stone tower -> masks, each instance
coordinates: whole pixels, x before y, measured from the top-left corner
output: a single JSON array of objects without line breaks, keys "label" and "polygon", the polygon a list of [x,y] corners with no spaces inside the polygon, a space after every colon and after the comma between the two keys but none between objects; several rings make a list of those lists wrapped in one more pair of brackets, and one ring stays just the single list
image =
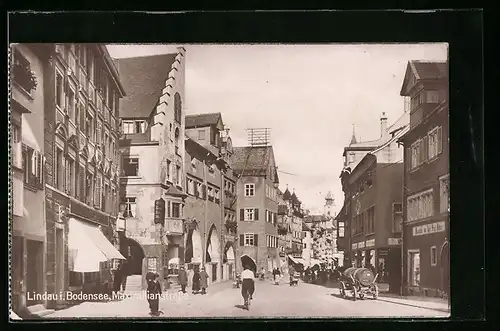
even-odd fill
[{"label": "stone tower", "polygon": [[335,213],[335,200],[332,192],[330,190],[325,197],[324,214],[327,216],[332,217],[332,218],[336,216]]}]

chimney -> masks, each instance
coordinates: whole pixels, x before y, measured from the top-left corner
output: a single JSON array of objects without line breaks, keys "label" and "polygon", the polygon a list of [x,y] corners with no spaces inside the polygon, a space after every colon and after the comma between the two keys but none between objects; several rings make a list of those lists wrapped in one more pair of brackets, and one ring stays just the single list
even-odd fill
[{"label": "chimney", "polygon": [[383,137],[387,135],[387,118],[385,114],[383,111],[382,116],[380,119],[381,125],[381,137]]}]

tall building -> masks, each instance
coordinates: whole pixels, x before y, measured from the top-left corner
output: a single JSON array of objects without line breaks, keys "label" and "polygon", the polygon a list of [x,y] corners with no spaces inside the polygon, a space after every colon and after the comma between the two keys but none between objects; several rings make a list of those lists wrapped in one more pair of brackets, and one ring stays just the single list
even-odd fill
[{"label": "tall building", "polygon": [[404,256],[403,260],[404,266],[403,280],[405,293],[445,296],[449,295],[449,166],[448,131],[449,112],[448,101],[448,64],[444,62],[429,62],[409,61],[401,91],[401,95],[411,100],[410,119],[410,130],[400,140],[406,151],[404,157],[405,166],[403,183],[404,187],[403,207],[404,213],[404,230],[403,234]]},{"label": "tall building", "polygon": [[237,233],[236,210],[236,183],[238,178],[229,166],[228,161],[232,154],[232,144],[228,132],[223,123],[221,113],[186,115],[186,156],[185,160],[186,178],[186,194],[187,192],[185,219],[186,224],[185,235],[186,248],[184,260],[188,265],[188,269],[199,269],[200,265],[204,265],[209,276],[211,282],[230,279],[234,277]]},{"label": "tall building", "polygon": [[183,258],[184,246],[184,227],[183,222],[186,199],[187,195],[184,190],[185,176],[185,110],[183,105],[185,98],[184,86],[185,76],[185,50],[181,46],[176,53],[150,56],[115,59],[123,83],[127,93],[120,108],[121,129],[123,133],[120,140],[120,149],[122,156],[122,171],[120,179],[120,187],[121,211],[124,221],[119,227],[121,240],[121,251],[127,258],[127,270],[130,275],[138,275],[128,280],[127,289],[145,286],[144,275],[148,272],[158,272],[162,280],[176,271]]},{"label": "tall building", "polygon": [[[45,163],[44,148],[44,116],[45,102],[44,87],[48,78],[45,67],[50,55],[50,46],[27,44],[17,44],[10,47],[10,161],[10,170],[9,179],[12,179],[12,194],[9,204],[11,208],[9,212],[10,232],[12,238],[11,255],[11,281],[12,307],[14,311],[20,313],[27,307],[48,302],[40,300],[32,300],[27,293],[42,293],[46,291],[47,283],[45,275],[46,265],[45,257],[46,233],[44,202],[45,194],[44,167]],[[48,266],[50,271],[52,266]]]},{"label": "tall building", "polygon": [[[46,237],[46,293],[58,293],[69,290],[76,291],[109,291],[112,282],[110,270],[116,268],[118,262],[124,258],[115,247],[119,244],[115,225],[119,207],[118,200],[120,161],[120,154],[118,149],[120,100],[125,94],[118,72],[105,46],[101,44],[52,44],[47,50],[49,57],[43,68],[44,116],[45,197]],[[52,307],[66,305],[64,298],[48,301],[47,305]]]},{"label": "tall building", "polygon": [[336,215],[335,207],[335,200],[332,192],[330,190],[325,197],[324,214],[326,216],[333,219]]},{"label": "tall building", "polygon": [[244,255],[253,259],[259,271],[263,269],[270,271],[274,267],[280,266],[278,247],[277,217],[278,207],[277,188],[279,180],[272,146],[266,144],[257,146],[235,147],[230,162],[231,166],[240,178],[237,184],[238,213],[237,211],[239,243],[237,261]]}]

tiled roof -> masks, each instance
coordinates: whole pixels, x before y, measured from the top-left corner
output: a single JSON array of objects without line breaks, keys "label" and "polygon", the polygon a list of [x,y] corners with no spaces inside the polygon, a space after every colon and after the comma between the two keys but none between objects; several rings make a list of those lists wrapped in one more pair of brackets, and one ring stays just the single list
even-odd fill
[{"label": "tiled roof", "polygon": [[183,192],[178,189],[178,188],[173,185],[169,187],[166,192],[167,195],[177,197],[183,197],[188,196]]},{"label": "tiled roof", "polygon": [[121,81],[125,89],[127,95],[121,100],[120,109],[120,117],[125,118],[148,118],[160,98],[173,63],[177,54],[163,54],[151,56],[114,59],[119,72]]},{"label": "tiled roof", "polygon": [[432,62],[414,61],[410,61],[412,68],[417,79],[437,79],[449,77],[447,72],[448,66],[446,62]]},{"label": "tiled roof", "polygon": [[188,115],[185,118],[185,125],[186,129],[200,127],[204,127],[208,126],[215,125],[217,124],[221,117],[221,113],[208,113],[204,114]]},{"label": "tiled roof", "polygon": [[265,175],[266,172],[273,154],[272,148],[270,145],[265,147],[234,147],[232,155],[230,161],[231,166],[235,171],[240,172],[244,170],[244,175]]}]

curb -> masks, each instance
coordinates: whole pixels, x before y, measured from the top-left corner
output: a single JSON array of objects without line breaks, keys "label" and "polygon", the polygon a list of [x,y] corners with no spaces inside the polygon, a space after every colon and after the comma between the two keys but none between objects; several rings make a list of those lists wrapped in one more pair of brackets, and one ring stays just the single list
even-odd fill
[{"label": "curb", "polygon": [[386,298],[380,296],[376,299],[379,301],[387,302],[400,305],[413,307],[418,308],[425,309],[450,313],[450,309],[431,307],[427,307],[420,305],[409,303],[402,302],[398,301],[389,300]]}]

